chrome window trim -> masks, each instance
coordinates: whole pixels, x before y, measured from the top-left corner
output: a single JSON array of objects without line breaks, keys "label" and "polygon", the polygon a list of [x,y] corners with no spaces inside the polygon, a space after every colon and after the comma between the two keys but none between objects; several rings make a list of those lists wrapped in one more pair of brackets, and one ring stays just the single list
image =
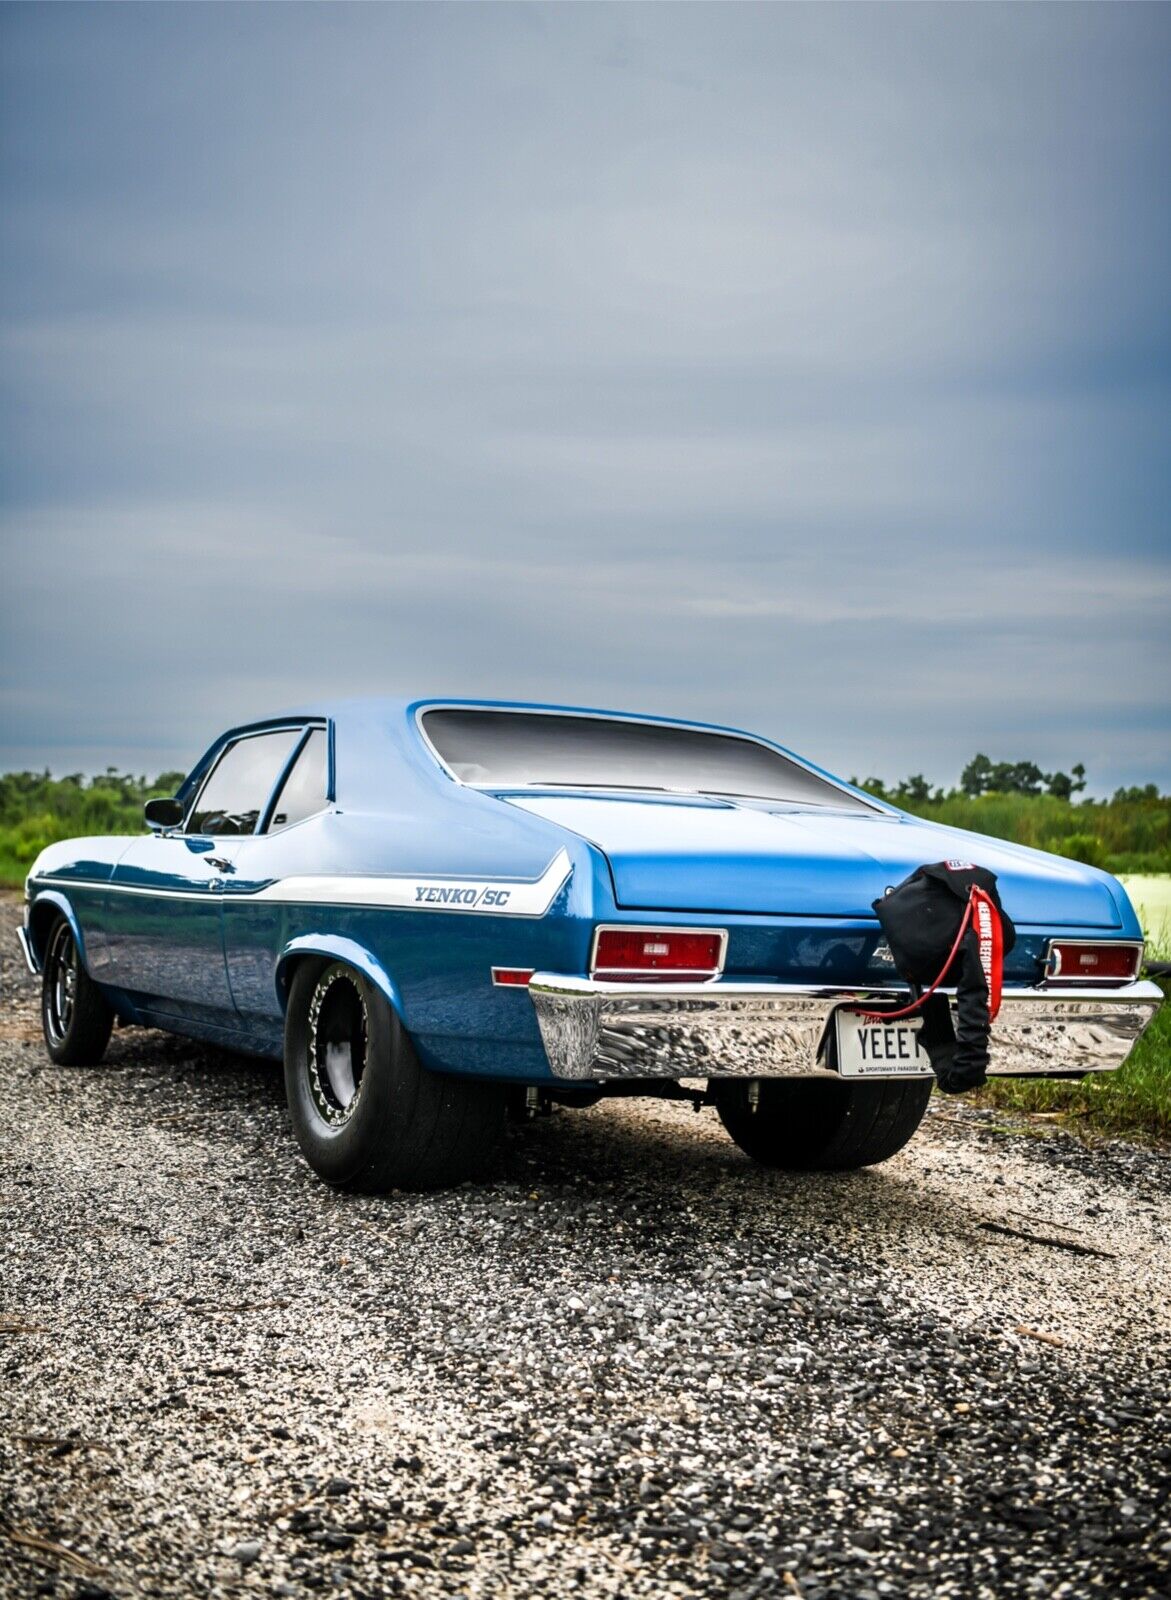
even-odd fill
[{"label": "chrome window trim", "polygon": [[637,981],[640,977],[647,976],[657,983],[675,982],[715,981],[722,975],[725,965],[729,934],[726,928],[708,926],[626,923],[605,923],[596,925],[591,941],[588,973],[592,980],[596,971],[597,947],[602,934],[608,932],[658,934],[715,934],[719,936],[718,965],[706,976],[694,977],[695,971],[708,972],[708,969],[680,969],[677,977],[668,976],[670,969],[623,969],[624,977],[620,981]]},{"label": "chrome window trim", "polygon": [[[226,738],[217,749],[184,814],[182,822],[173,830],[168,830],[167,834],[195,838],[240,837],[256,837],[263,831],[262,824],[266,822],[282,784],[311,730],[329,726],[325,719],[293,718],[273,724],[245,729]],[[270,791],[253,830],[247,835],[218,835],[186,832],[188,820],[197,808],[199,800],[227,753],[245,740],[300,730],[302,736],[293,744],[291,756],[282,768]]]},{"label": "chrome window trim", "polygon": [[336,764],[336,726],[333,718],[328,718],[324,723],[327,735],[327,763],[326,794],[327,804],[336,805],[337,799]]},{"label": "chrome window trim", "polygon": [[[302,726],[300,736],[294,743],[290,753],[277,777],[258,819],[253,836],[267,833],[279,797],[295,765],[306,745],[311,731],[308,726]],[[279,729],[271,731],[283,731]]]},{"label": "chrome window trim", "polygon": [[[877,815],[899,816],[897,809],[842,785],[841,781],[828,776],[806,760],[757,736],[715,726],[668,718],[550,707],[483,704],[455,701],[434,701],[415,707],[414,718],[419,736],[441,770],[456,784],[477,792],[499,791],[570,793],[573,789],[543,784],[470,784],[459,778],[439,753],[426,731],[423,720],[432,711],[463,711],[553,717],[571,717],[591,721],[671,729],[710,735],[753,745],[792,763],[842,794],[847,801],[858,801]],[[720,796],[718,791],[637,789],[620,791],[604,784],[583,785],[581,791],[602,793],[663,793],[669,796]],[[767,796],[741,796],[747,799],[774,801],[778,804],[801,804]],[[821,808],[832,812],[832,805]]]},{"label": "chrome window trim", "polygon": [[313,734],[320,730],[326,735],[324,795],[320,807],[293,823],[285,823],[277,832],[284,832],[329,810],[332,803],[330,773],[332,757],[331,750],[330,726],[321,722],[311,722],[304,725],[302,735],[295,745],[269,796],[268,802],[260,818],[254,835],[271,835],[273,818],[282,793]]},{"label": "chrome window trim", "polygon": [[[1116,986],[1120,983],[1137,981],[1141,972],[1145,940],[1053,936],[1047,941],[1044,972],[1044,982],[1050,983],[1059,981],[1063,983],[1108,984]],[[1106,976],[1097,977],[1080,973],[1073,975],[1062,973],[1058,946],[1102,949],[1105,945],[1115,949],[1131,949],[1137,952],[1134,970],[1129,979]]]}]

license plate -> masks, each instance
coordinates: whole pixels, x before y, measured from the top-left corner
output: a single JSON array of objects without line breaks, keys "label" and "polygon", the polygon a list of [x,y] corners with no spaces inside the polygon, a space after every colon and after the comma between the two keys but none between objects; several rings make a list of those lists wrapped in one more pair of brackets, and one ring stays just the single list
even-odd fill
[{"label": "license plate", "polygon": [[930,1061],[918,1038],[921,1022],[918,1018],[891,1023],[876,1023],[854,1012],[840,1010],[836,1013],[837,1069],[843,1077],[898,1077],[931,1074]]}]

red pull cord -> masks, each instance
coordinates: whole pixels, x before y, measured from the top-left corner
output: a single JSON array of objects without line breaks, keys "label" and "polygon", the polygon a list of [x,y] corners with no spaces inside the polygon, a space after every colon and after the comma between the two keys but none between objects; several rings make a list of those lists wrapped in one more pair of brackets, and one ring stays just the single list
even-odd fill
[{"label": "red pull cord", "polygon": [[978,944],[979,958],[988,989],[990,1021],[995,1020],[1001,1006],[1003,969],[1003,927],[1000,916],[992,899],[984,890],[972,885],[970,902]]},{"label": "red pull cord", "polygon": [[[952,947],[937,978],[928,989],[909,1005],[897,1011],[891,1012],[864,1011],[860,1013],[866,1020],[881,1021],[896,1020],[911,1015],[921,1008],[939,987],[958,953],[961,942],[972,920],[974,899],[981,892],[973,885],[960,927]],[[999,1005],[999,987],[996,996],[997,1009]]]}]

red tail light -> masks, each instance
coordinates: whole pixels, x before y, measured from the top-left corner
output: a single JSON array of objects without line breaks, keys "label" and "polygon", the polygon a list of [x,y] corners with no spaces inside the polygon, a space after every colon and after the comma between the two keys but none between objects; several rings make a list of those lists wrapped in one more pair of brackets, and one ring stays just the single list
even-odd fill
[{"label": "red tail light", "polygon": [[534,974],[534,969],[528,969],[493,967],[491,971],[493,985],[499,986],[516,986],[523,987],[527,986]]},{"label": "red tail light", "polygon": [[1066,940],[1052,940],[1049,946],[1046,976],[1050,981],[1069,982],[1111,982],[1130,981],[1137,977],[1141,963],[1143,948],[1142,942]]},{"label": "red tail light", "polygon": [[722,970],[727,936],[722,930],[626,927],[600,927],[596,930],[591,968],[592,976],[604,980],[681,981],[713,978]]}]

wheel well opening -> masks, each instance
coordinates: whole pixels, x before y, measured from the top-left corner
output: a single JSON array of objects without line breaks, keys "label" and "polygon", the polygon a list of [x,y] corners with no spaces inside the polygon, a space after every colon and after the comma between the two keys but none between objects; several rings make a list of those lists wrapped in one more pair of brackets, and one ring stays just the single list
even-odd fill
[{"label": "wheel well opening", "polygon": [[297,973],[307,964],[317,970],[323,970],[330,962],[331,958],[315,952],[295,952],[283,960],[278,967],[276,977],[277,990],[282,1012],[286,1012],[291,989]]},{"label": "wheel well opening", "polygon": [[65,919],[65,914],[59,905],[51,901],[35,903],[31,910],[28,924],[30,941],[39,964],[43,966],[48,946],[50,932],[55,923],[60,919]]}]

